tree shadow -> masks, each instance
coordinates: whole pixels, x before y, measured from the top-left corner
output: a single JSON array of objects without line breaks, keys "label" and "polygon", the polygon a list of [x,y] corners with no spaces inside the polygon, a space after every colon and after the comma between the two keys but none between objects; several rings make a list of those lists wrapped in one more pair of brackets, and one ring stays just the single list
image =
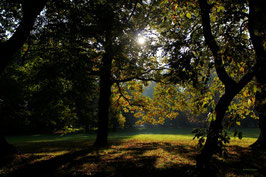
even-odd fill
[{"label": "tree shadow", "polygon": [[[36,150],[27,160],[23,161],[5,176],[16,177],[16,176],[39,177],[83,177],[87,176],[98,177],[138,177],[143,176],[147,177],[172,176],[201,176],[195,172],[195,156],[199,153],[199,149],[195,145],[178,144],[163,142],[149,142],[129,141],[125,142],[116,140],[117,141],[111,141],[110,145],[100,149],[87,142],[74,143],[70,142],[64,142],[69,144],[47,144],[41,144],[38,146],[46,145],[47,151]],[[211,168],[217,174],[213,176],[261,176],[266,173],[265,169],[266,156],[265,152],[253,151],[249,149],[238,146],[229,146],[229,157],[225,159],[217,156],[211,162]],[[55,155],[50,158],[47,154],[55,152],[51,147],[55,148],[57,145],[59,150],[66,150],[63,154]],[[28,151],[20,155],[27,155]],[[211,175],[211,172],[206,173]]]},{"label": "tree shadow", "polygon": [[225,166],[227,166],[230,170],[231,171],[240,176],[266,176],[266,153],[265,151],[257,150],[253,150],[250,148],[233,145],[235,146],[230,146],[229,157],[223,162]]},{"label": "tree shadow", "polygon": [[163,176],[167,175],[176,176],[193,176],[187,171],[191,171],[195,168],[193,164],[184,164],[180,163],[179,165],[173,164],[169,164],[165,167],[155,167],[161,155],[144,155],[148,152],[160,149],[167,151],[175,150],[171,153],[178,154],[185,153],[184,149],[177,147],[172,147],[171,144],[165,143],[138,143],[126,145],[120,143],[122,142],[115,141],[109,146],[101,149],[91,146],[77,150],[73,150],[70,152],[47,159],[39,160],[35,162],[28,160],[27,163],[20,167],[9,173],[10,177],[22,176],[33,177],[39,176],[40,177],[66,176],[73,177],[94,176],[92,177],[102,176],[100,177],[109,176],[120,177],[146,176]]}]

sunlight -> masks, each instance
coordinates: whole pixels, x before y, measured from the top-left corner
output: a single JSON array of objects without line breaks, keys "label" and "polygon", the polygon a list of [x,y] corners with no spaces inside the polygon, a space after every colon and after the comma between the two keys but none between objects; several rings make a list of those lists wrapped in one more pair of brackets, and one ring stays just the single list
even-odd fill
[{"label": "sunlight", "polygon": [[143,45],[145,44],[146,40],[144,37],[140,36],[139,36],[137,40],[138,44]]}]

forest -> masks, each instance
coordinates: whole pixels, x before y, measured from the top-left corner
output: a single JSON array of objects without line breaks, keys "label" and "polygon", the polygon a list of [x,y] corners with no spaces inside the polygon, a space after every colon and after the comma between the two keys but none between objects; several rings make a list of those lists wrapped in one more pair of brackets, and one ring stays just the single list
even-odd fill
[{"label": "forest", "polygon": [[266,1],[254,0],[93,0],[0,0],[0,7],[0,176],[6,177],[23,176],[33,177],[58,176],[82,177],[89,176],[208,176],[264,176],[266,172],[266,89]]}]

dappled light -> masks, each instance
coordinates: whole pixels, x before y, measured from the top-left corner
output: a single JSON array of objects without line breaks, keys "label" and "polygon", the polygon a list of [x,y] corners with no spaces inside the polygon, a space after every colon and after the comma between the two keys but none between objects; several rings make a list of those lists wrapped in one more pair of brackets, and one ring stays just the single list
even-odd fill
[{"label": "dappled light", "polygon": [[[10,160],[8,165],[2,169],[1,173],[8,174],[12,176],[54,176],[96,176],[100,175],[105,176],[151,176],[163,176],[168,174],[186,176],[192,176],[195,163],[195,158],[201,149],[197,146],[197,142],[192,140],[190,135],[180,135],[181,131],[179,131],[174,134],[165,134],[164,140],[160,140],[156,135],[150,135],[149,139],[140,135],[128,135],[122,132],[110,135],[111,141],[109,146],[100,149],[92,146],[93,138],[88,135],[86,140],[83,135],[70,135],[68,140],[52,137],[46,137],[46,142],[33,142],[27,141],[24,143],[13,141],[17,147],[21,151],[16,155],[14,159]],[[258,156],[253,157],[253,152],[247,147],[242,147],[243,142],[239,140],[235,140],[236,142],[226,148],[230,151],[228,158],[219,158],[216,163],[221,164],[218,174],[225,175],[242,175],[247,172],[252,175],[259,175],[264,173],[264,166],[265,156],[257,151]],[[251,159],[254,166],[248,165]],[[126,135],[130,138],[122,139]],[[233,165],[241,162],[241,165]],[[249,138],[243,141],[250,141]],[[221,165],[222,161],[226,164]],[[175,136],[174,140],[171,136]],[[229,169],[233,166],[233,170]],[[31,138],[30,136],[25,138]],[[139,136],[137,139],[135,136]],[[216,169],[217,167],[213,164]]]},{"label": "dappled light", "polygon": [[199,177],[203,176],[220,177],[265,176],[266,172],[266,96],[265,23],[266,19],[265,1],[257,0],[238,1],[230,0],[189,0],[183,1],[161,0],[152,1],[120,0],[62,0],[58,1],[46,0],[31,1],[0,0],[0,172],[0,176],[7,177],[142,177],[180,176],[189,177]]}]

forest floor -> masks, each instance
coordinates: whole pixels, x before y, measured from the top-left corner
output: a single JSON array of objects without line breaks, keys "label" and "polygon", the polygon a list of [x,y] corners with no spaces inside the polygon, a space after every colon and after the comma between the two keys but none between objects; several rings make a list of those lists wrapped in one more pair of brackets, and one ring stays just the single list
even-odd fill
[{"label": "forest floor", "polygon": [[[57,135],[38,135],[16,136],[7,137],[8,141],[16,146],[19,152],[12,158],[8,159],[4,162],[0,163],[0,176],[6,177],[7,176],[13,177],[17,176],[34,177],[83,177],[87,176],[98,177],[143,177],[176,176],[193,176],[195,168],[195,157],[201,151],[197,145],[197,140],[193,140],[192,129],[177,129],[175,130],[143,130],[138,132],[132,131],[113,133],[110,134],[110,145],[104,148],[98,149],[93,146],[95,134],[75,134],[63,136]],[[255,141],[258,134],[258,129],[243,129],[244,135],[242,140],[235,138],[231,138],[231,142],[226,148],[228,151],[228,158],[216,156],[212,162],[212,168],[217,171],[217,176],[265,176],[266,172],[266,152],[253,151],[248,147]]]}]

